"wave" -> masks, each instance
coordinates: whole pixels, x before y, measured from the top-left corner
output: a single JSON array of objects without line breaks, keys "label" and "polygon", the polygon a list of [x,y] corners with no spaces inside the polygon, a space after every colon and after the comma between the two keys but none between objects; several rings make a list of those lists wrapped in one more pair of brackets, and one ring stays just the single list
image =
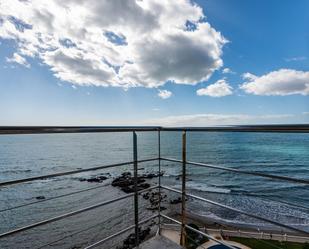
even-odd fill
[{"label": "wave", "polygon": [[[192,182],[187,182],[186,187],[187,185],[187,189],[191,190],[195,190],[204,192],[219,193],[223,193],[227,194],[232,192],[231,191],[230,189],[216,187],[212,186],[208,186],[204,184],[200,183]],[[175,188],[180,189],[181,189],[181,185],[175,185]]]},{"label": "wave", "polygon": [[[208,211],[206,212],[196,212],[195,210],[194,214],[195,216],[199,216],[202,218],[207,218],[205,219],[209,221],[208,222],[216,223],[224,225],[239,227],[248,228],[252,228],[257,229],[257,228],[261,229],[265,229],[274,230],[274,231],[278,230],[278,227],[274,225],[268,223],[255,221],[256,222],[246,222],[245,220],[237,218],[233,219],[227,219],[225,216],[224,218],[219,216],[214,213]],[[289,223],[289,226],[291,226],[299,229],[308,230],[308,220],[307,222],[301,223]]]},{"label": "wave", "polygon": [[13,174],[28,173],[33,171],[29,169],[21,170],[23,169],[11,169],[9,170],[4,170],[0,171],[1,174]]}]

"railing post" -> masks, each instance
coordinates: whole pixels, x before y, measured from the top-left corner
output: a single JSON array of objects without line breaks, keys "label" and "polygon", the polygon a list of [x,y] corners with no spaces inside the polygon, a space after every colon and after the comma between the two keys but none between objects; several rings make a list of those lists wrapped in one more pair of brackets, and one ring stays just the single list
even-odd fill
[{"label": "railing post", "polygon": [[182,196],[181,215],[181,228],[180,245],[185,246],[185,211],[186,193],[186,131],[183,131],[182,136]]},{"label": "railing post", "polygon": [[158,131],[158,159],[159,177],[158,183],[159,187],[158,195],[159,200],[158,207],[158,232],[160,236],[161,234],[161,141],[160,128]]},{"label": "railing post", "polygon": [[135,131],[133,131],[133,152],[134,170],[134,209],[135,227],[135,244],[138,249],[139,245],[139,229],[138,222],[139,224],[138,213],[138,191],[137,187],[138,181],[138,172],[137,153],[137,136]]}]

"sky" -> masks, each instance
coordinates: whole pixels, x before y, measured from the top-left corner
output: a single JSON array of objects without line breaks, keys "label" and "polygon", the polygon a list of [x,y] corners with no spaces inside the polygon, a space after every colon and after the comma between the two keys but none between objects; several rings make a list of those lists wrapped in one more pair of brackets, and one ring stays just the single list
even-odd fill
[{"label": "sky", "polygon": [[206,0],[202,1],[122,0],[105,1],[89,0],[52,0],[48,1],[32,0],[0,0],[0,125],[152,125],[175,126],[208,126],[217,125],[309,123],[309,0]]}]

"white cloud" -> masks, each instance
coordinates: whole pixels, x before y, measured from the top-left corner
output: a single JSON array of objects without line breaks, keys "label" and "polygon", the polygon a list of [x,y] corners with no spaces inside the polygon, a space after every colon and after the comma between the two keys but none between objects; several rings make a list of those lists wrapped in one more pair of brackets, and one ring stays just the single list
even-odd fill
[{"label": "white cloud", "polygon": [[287,123],[291,123],[290,121],[295,115],[286,114],[264,115],[257,115],[235,114],[194,114],[192,115],[168,116],[168,117],[153,119],[143,122],[148,125],[176,126],[206,126],[229,125],[240,125],[253,124],[280,123],[282,122]]},{"label": "white cloud", "polygon": [[225,79],[220,79],[222,80],[219,80],[213,84],[210,85],[205,88],[198,89],[197,91],[197,95],[202,96],[204,95],[214,97],[221,97],[233,94],[232,88],[227,82]]},{"label": "white cloud", "polygon": [[309,115],[309,112],[302,112],[303,115]]},{"label": "white cloud", "polygon": [[223,74],[234,74],[236,73],[229,68],[224,68],[222,71]]},{"label": "white cloud", "polygon": [[256,79],[258,77],[256,76],[255,75],[248,72],[243,74],[242,73],[242,77],[243,79],[252,81]]},{"label": "white cloud", "polygon": [[25,56],[38,58],[52,70],[55,76],[61,80],[80,85],[114,86],[126,88],[138,86],[153,87],[164,85],[168,81],[178,84],[196,84],[209,78],[215,70],[219,69],[223,63],[221,58],[223,45],[228,41],[205,20],[202,8],[188,0],[171,1],[151,0],[147,1],[107,0],[70,0],[66,1],[58,0],[43,1],[39,0],[24,1],[14,0],[0,0],[0,38],[9,39],[16,41],[18,53]]},{"label": "white cloud", "polygon": [[300,57],[295,57],[287,58],[284,60],[288,62],[295,61],[302,61],[307,59],[307,57],[303,56],[298,56]]},{"label": "white cloud", "polygon": [[167,90],[160,90],[159,88],[158,92],[158,96],[163,99],[167,99],[171,97],[172,96],[172,92]]},{"label": "white cloud", "polygon": [[30,68],[30,65],[25,58],[17,53],[14,53],[12,57],[11,58],[7,57],[6,60],[7,62],[12,63],[16,63],[24,66],[28,68]]},{"label": "white cloud", "polygon": [[248,77],[246,78],[248,81],[244,83],[239,87],[248,93],[258,95],[279,95],[281,96],[297,94],[304,95],[309,95],[309,71],[305,72],[306,71],[298,71],[290,69],[279,69],[281,70],[271,72],[265,75],[260,76]]}]

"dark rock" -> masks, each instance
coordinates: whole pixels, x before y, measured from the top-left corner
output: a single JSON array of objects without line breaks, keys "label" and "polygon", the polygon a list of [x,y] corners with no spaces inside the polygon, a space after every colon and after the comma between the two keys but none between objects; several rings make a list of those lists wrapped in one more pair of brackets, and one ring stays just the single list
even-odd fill
[{"label": "dark rock", "polygon": [[176,198],[178,199],[170,200],[170,204],[178,204],[182,202],[182,201],[181,197]]},{"label": "dark rock", "polygon": [[93,183],[93,182],[98,183],[100,183],[107,179],[108,179],[108,177],[104,175],[98,175],[100,176],[95,176],[88,178],[79,178],[78,180],[81,182],[85,182],[85,181]]},{"label": "dark rock", "polygon": [[132,173],[130,172],[124,172],[124,174],[123,172],[121,176],[124,177],[131,177],[132,175]]},{"label": "dark rock", "polygon": [[[125,186],[120,189],[126,193],[133,193],[135,190],[134,185],[130,185],[132,186]],[[142,184],[138,184],[137,187],[137,191],[138,191],[149,188],[150,186],[150,184],[148,183],[140,183]]]},{"label": "dark rock", "polygon": [[[125,187],[129,186],[134,185],[134,179],[132,178],[128,179],[122,178],[117,178],[112,182],[112,186],[117,187],[115,186],[120,187]],[[145,180],[143,179],[138,179],[137,182],[139,184],[145,182]]]},{"label": "dark rock", "polygon": [[46,199],[45,196],[39,196],[35,197],[37,200],[45,200]]},{"label": "dark rock", "polygon": [[[129,172],[124,172],[122,175],[116,178],[112,181],[111,185],[115,187],[120,187],[122,191],[123,191],[126,193],[130,193],[134,192],[134,188],[135,180],[131,173]],[[139,191],[150,187],[150,184],[145,182],[146,180],[144,179],[149,179],[153,177],[154,177],[155,174],[151,174],[150,176],[149,174],[147,175],[138,176],[137,181],[138,186],[137,187],[137,191]],[[146,196],[145,196],[146,198],[148,197]]]},{"label": "dark rock", "polygon": [[141,196],[146,200],[150,199],[149,198],[150,192],[146,192],[148,193],[145,193]]},{"label": "dark rock", "polygon": [[122,187],[121,190],[126,193],[133,193],[134,191],[134,189],[133,188],[129,186],[124,186],[126,187]]},{"label": "dark rock", "polygon": [[[145,208],[148,210],[155,211],[159,210],[159,206],[158,205],[156,206],[152,206]],[[160,207],[160,211],[163,211],[167,209],[166,207],[162,206]]]},{"label": "dark rock", "polygon": [[107,179],[109,179],[105,176],[97,176],[95,177],[94,177],[87,179],[87,182],[95,182],[100,183]]},{"label": "dark rock", "polygon": [[137,187],[139,192],[140,189],[141,190],[146,189],[150,187],[150,184],[148,183],[141,183],[143,184],[139,184]]},{"label": "dark rock", "polygon": [[132,176],[130,172],[123,172],[125,173],[121,173],[123,174],[112,181],[112,186],[117,187],[115,186],[120,187],[124,187],[129,186],[133,184],[134,184],[134,182]]}]

